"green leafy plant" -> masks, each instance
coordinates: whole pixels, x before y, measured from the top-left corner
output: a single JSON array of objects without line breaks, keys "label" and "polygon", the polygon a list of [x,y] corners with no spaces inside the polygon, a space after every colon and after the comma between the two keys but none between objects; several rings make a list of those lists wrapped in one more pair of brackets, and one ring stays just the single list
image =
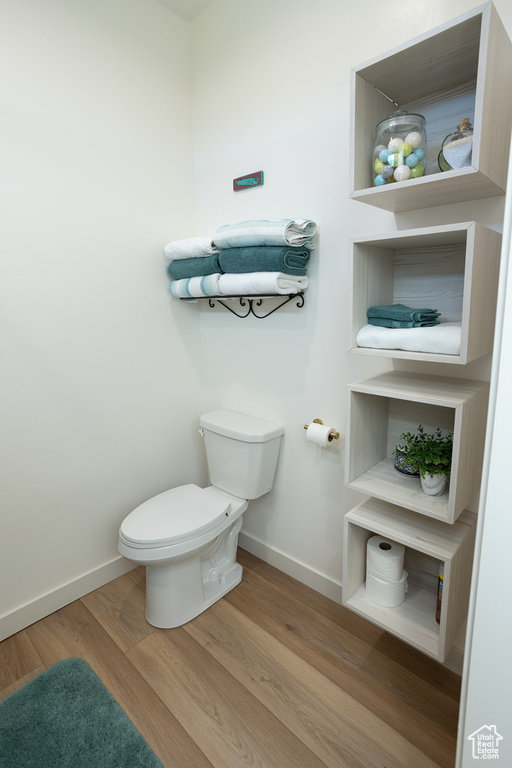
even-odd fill
[{"label": "green leafy plant", "polygon": [[453,433],[442,436],[441,428],[437,428],[434,434],[424,432],[423,426],[419,425],[416,433],[402,433],[400,437],[400,444],[396,447],[407,454],[408,463],[420,472],[421,477],[425,478],[425,474],[442,474],[448,481],[450,478],[452,453],[453,447]]}]

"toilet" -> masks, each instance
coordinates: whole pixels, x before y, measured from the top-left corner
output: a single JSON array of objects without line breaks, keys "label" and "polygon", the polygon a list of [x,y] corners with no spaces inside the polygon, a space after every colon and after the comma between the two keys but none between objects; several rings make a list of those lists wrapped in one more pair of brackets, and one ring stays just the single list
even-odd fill
[{"label": "toilet", "polygon": [[204,437],[210,484],[206,489],[190,483],[164,492],[141,504],[125,518],[120,527],[118,549],[123,556],[139,565],[146,565],[146,619],[151,625],[161,628],[178,627],[194,618],[241,582],[242,568],[236,561],[238,539],[249,500],[258,498],[272,490],[283,427],[277,423],[229,410],[221,409],[203,414],[200,418],[200,434]]}]

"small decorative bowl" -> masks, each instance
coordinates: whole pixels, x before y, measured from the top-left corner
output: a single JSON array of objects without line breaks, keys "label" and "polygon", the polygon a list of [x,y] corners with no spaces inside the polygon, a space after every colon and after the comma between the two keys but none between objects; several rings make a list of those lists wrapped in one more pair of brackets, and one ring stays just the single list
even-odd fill
[{"label": "small decorative bowl", "polygon": [[405,476],[418,478],[420,476],[420,472],[416,470],[414,465],[409,462],[407,454],[405,450],[402,450],[400,446],[396,447],[395,455],[394,468],[401,474]]}]

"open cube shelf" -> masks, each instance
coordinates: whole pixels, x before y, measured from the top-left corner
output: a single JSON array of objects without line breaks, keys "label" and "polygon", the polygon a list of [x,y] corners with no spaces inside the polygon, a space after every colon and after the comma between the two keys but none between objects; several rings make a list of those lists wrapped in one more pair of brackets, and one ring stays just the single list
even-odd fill
[{"label": "open cube shelf", "polygon": [[[505,194],[508,165],[509,139],[512,122],[512,101],[507,97],[512,83],[512,46],[492,3],[488,3],[352,70],[352,141],[351,198],[395,212]],[[373,187],[372,162],[375,126],[395,111],[393,103],[408,112],[423,114],[426,119],[427,145],[427,169],[424,177]],[[471,167],[441,173],[437,161],[444,137],[454,131],[463,117],[472,119],[474,131]]]},{"label": "open cube shelf", "polygon": [[[344,605],[437,660],[443,662],[466,616],[471,576],[471,567],[474,545],[476,516],[466,510],[453,526],[408,513],[399,507],[374,499],[369,499],[346,514],[344,521],[343,583],[342,600]],[[405,546],[405,569],[408,573],[408,590],[403,604],[393,608],[380,606],[366,596],[366,548],[368,539],[374,535],[381,535]],[[440,563],[444,565],[444,582],[440,625],[436,622],[437,578]]]},{"label": "open cube shelf", "polygon": [[[366,354],[413,360],[465,364],[492,351],[496,299],[499,274],[501,235],[475,222],[468,222],[352,239],[352,260],[351,353]],[[363,347],[357,345],[356,338],[358,333],[368,322],[366,311],[372,306],[389,304],[400,303],[414,307],[430,307],[441,311],[440,322],[460,323],[460,349],[458,354]],[[407,340],[414,339],[415,329],[406,329]],[[431,330],[435,333],[444,329],[436,327]]]},{"label": "open cube shelf", "polygon": [[[488,384],[480,382],[396,371],[392,371],[369,379],[349,385],[347,432],[346,484],[352,489],[446,523],[453,523],[467,506],[475,504],[480,482],[483,453],[483,439],[488,399]],[[420,423],[428,433],[439,427],[444,433],[453,431],[453,449],[450,481],[447,490],[440,496],[429,496],[422,491],[419,479],[402,475],[394,467],[394,451],[402,432],[415,432]]]}]

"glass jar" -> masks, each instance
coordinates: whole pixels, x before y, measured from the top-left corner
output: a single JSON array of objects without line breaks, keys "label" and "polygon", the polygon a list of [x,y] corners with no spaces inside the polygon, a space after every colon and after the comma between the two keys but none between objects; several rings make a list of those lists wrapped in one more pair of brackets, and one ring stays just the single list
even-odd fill
[{"label": "glass jar", "polygon": [[372,162],[372,170],[375,186],[420,178],[425,174],[427,148],[426,125],[425,118],[419,114],[410,114],[399,109],[393,116],[382,121],[377,125]]},{"label": "glass jar", "polygon": [[471,166],[472,162],[473,127],[468,117],[460,120],[458,129],[449,135],[444,139],[438,161],[442,171],[458,169]]}]

